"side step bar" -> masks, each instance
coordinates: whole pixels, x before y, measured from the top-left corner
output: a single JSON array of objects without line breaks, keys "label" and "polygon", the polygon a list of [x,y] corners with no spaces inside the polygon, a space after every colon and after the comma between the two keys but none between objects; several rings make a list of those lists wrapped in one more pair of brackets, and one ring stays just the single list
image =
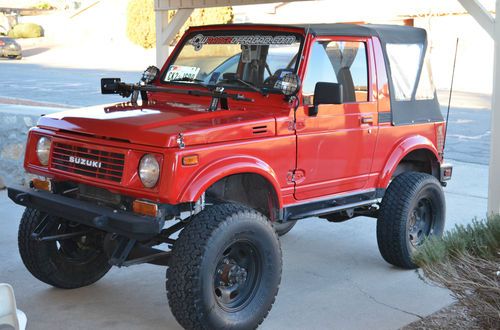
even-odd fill
[{"label": "side step bar", "polygon": [[281,216],[282,221],[291,221],[311,217],[315,217],[340,212],[346,210],[369,206],[380,203],[385,191],[384,189],[374,189],[372,190],[366,190],[352,194],[341,195],[337,195],[331,198],[298,204],[283,208]]}]

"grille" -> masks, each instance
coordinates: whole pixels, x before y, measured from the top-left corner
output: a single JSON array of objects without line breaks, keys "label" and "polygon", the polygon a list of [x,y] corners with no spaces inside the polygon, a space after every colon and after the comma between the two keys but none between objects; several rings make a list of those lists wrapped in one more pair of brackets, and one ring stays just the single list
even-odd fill
[{"label": "grille", "polygon": [[53,169],[99,179],[116,182],[121,182],[124,166],[124,154],[89,148],[58,142],[54,142],[52,149],[52,161],[51,165]]}]

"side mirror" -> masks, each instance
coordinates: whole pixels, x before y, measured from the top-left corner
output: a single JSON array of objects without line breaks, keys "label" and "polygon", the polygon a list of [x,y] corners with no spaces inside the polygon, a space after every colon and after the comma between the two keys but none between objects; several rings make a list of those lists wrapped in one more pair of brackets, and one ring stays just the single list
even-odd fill
[{"label": "side mirror", "polygon": [[222,80],[235,80],[240,79],[240,76],[236,73],[230,72],[226,72],[222,74]]},{"label": "side mirror", "polygon": [[309,110],[309,116],[316,116],[318,112],[318,106],[321,104],[343,104],[343,92],[342,85],[337,83],[322,82],[318,82],[315,87],[314,96],[314,102],[313,106]]},{"label": "side mirror", "polygon": [[101,93],[104,94],[118,94],[118,85],[121,81],[121,79],[119,78],[102,78],[101,81]]}]

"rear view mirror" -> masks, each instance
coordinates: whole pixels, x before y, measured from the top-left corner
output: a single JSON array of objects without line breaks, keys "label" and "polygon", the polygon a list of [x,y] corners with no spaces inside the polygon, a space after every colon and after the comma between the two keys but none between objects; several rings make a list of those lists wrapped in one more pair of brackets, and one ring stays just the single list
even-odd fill
[{"label": "rear view mirror", "polygon": [[118,85],[121,81],[121,79],[119,78],[102,78],[101,81],[101,93],[104,94],[118,94]]},{"label": "rear view mirror", "polygon": [[318,82],[315,87],[314,96],[314,105],[309,110],[309,116],[316,116],[318,112],[318,106],[321,104],[343,104],[343,94],[342,85],[337,83],[322,82]]}]

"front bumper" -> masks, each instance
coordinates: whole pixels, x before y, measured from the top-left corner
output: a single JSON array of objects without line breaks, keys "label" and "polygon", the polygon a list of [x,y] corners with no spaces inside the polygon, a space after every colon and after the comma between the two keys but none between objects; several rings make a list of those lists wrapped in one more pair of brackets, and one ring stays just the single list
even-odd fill
[{"label": "front bumper", "polygon": [[8,187],[8,197],[17,204],[28,207],[37,209],[46,213],[108,232],[139,240],[147,240],[159,234],[163,227],[165,221],[160,219],[146,216],[137,215],[129,212],[113,209],[109,207],[96,205],[89,202],[79,200],[47,192],[24,187]]}]

